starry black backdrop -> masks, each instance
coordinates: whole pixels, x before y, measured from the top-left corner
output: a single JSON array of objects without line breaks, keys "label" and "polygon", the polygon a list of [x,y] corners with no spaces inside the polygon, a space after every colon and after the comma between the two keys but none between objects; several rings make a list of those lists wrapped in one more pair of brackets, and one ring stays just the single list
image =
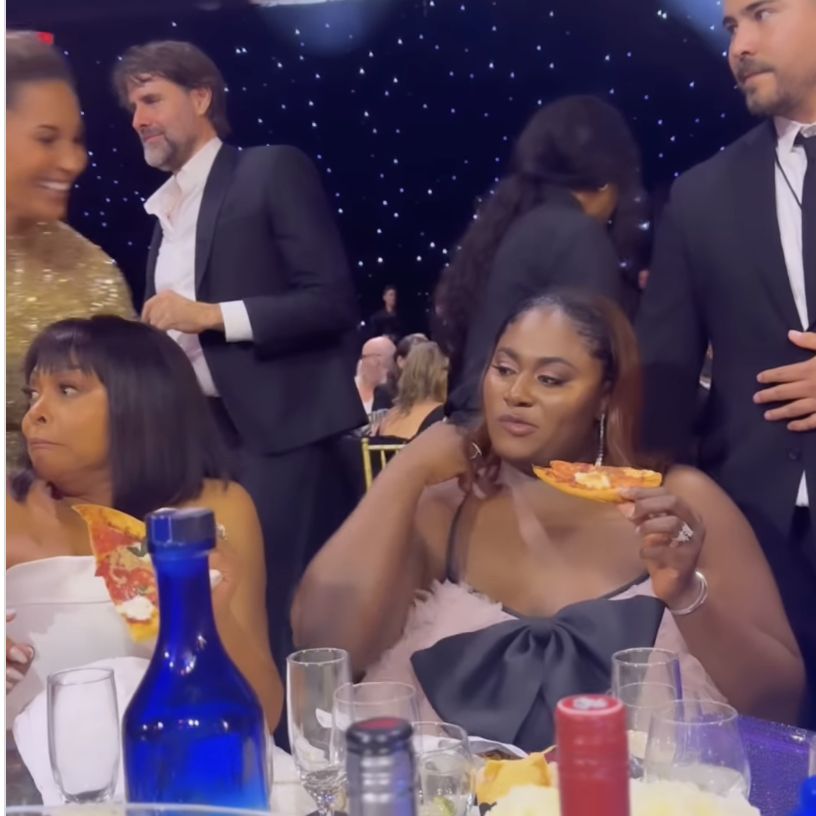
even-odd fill
[{"label": "starry black backdrop", "polygon": [[751,126],[722,54],[680,17],[665,11],[652,0],[584,0],[339,0],[315,5],[242,8],[55,23],[51,29],[76,71],[87,125],[91,163],[72,200],[70,222],[118,260],[140,301],[151,225],[141,205],[164,177],[145,166],[137,139],[110,92],[109,73],[116,58],[128,45],[157,38],[185,39],[198,44],[216,60],[226,77],[234,143],[241,145],[288,143],[300,147],[316,161],[337,212],[364,314],[377,310],[384,285],[395,283],[411,328],[421,328],[435,281],[473,213],[475,202],[491,185],[508,160],[512,141],[536,107],[567,93],[594,93],[618,105],[631,121],[643,150],[648,187],[661,194],[679,172],[711,155]]}]

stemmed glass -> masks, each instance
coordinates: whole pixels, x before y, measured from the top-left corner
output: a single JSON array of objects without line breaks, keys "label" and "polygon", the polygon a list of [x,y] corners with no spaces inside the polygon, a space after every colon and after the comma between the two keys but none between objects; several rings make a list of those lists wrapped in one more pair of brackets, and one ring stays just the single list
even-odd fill
[{"label": "stemmed glass", "polygon": [[382,717],[393,717],[412,723],[419,719],[418,706],[415,690],[411,685],[395,682],[365,682],[357,684],[347,684],[337,689],[334,699],[334,710],[336,726],[343,735],[352,723]]},{"label": "stemmed glass", "polygon": [[475,798],[475,767],[467,733],[459,726],[437,722],[414,722],[413,727],[414,732],[413,743],[420,783],[421,816],[468,816]]},{"label": "stemmed glass", "polygon": [[302,786],[314,799],[320,816],[327,816],[333,812],[335,800],[342,790],[345,780],[345,741],[336,738],[332,715],[335,692],[351,682],[351,670],[348,652],[338,649],[311,649],[297,652],[287,657],[287,701],[289,734],[292,753]]},{"label": "stemmed glass", "polygon": [[750,770],[746,752],[738,727],[736,710],[727,704],[704,700],[677,701],[654,713],[651,723],[644,765],[644,777],[647,782],[662,780],[692,782],[705,791],[722,795],[735,791],[747,797],[750,789]]},{"label": "stemmed glass", "polygon": [[120,725],[114,673],[111,669],[97,668],[85,668],[56,673],[47,677],[47,709],[49,758],[55,781],[64,802],[71,804],[101,803],[111,800],[117,782],[120,759]]}]

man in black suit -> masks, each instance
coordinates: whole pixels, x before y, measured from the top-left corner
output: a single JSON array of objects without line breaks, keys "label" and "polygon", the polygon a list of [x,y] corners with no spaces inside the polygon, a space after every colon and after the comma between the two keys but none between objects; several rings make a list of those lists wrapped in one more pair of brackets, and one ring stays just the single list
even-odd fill
[{"label": "man in black suit", "polygon": [[121,100],[130,111],[148,164],[173,175],[144,205],[157,219],[149,254],[143,320],[173,336],[189,356],[221,429],[238,454],[239,479],[255,501],[264,535],[267,564],[267,602],[273,651],[280,667],[290,647],[288,612],[292,591],[309,558],[342,519],[344,507],[338,492],[348,482],[340,471],[339,436],[367,421],[354,385],[354,369],[359,353],[356,299],[341,240],[315,168],[302,153],[291,147],[259,147],[240,150],[220,142],[227,132],[225,84],[215,64],[193,45],[177,42],[158,42],[130,49],[115,67],[114,83]]},{"label": "man in black suit", "polygon": [[808,670],[811,688],[816,680],[816,462],[816,64],[816,0],[725,0],[725,26],[731,32],[730,65],[752,112],[769,120],[710,160],[688,172],[675,183],[659,232],[650,277],[636,321],[646,373],[645,441],[654,451],[690,452],[700,371],[709,342],[713,349],[712,385],[704,414],[698,452],[700,464],[727,490],[751,522],[772,568]]}]

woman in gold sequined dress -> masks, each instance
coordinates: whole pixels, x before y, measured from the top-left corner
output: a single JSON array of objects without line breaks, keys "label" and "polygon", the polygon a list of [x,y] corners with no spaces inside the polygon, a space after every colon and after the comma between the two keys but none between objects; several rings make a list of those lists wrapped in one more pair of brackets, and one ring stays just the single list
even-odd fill
[{"label": "woman in gold sequined dress", "polygon": [[105,253],[64,223],[70,190],[87,163],[81,114],[70,71],[61,55],[32,32],[6,33],[7,110],[6,169],[7,238],[6,261],[6,401],[6,461],[9,468],[18,460],[20,445],[20,423],[27,407],[23,392],[22,359],[33,338],[45,327],[60,319],[107,313],[134,316],[129,290],[118,268]]}]

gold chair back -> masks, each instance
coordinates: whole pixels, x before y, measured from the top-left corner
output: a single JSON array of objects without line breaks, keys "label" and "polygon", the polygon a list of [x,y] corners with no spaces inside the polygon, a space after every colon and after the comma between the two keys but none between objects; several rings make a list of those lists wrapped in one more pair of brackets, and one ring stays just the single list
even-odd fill
[{"label": "gold chair back", "polygon": [[384,469],[391,457],[405,446],[404,444],[372,444],[368,438],[364,437],[361,444],[366,492],[370,489],[375,477],[374,468],[374,462],[379,458],[379,466],[378,473]]}]

